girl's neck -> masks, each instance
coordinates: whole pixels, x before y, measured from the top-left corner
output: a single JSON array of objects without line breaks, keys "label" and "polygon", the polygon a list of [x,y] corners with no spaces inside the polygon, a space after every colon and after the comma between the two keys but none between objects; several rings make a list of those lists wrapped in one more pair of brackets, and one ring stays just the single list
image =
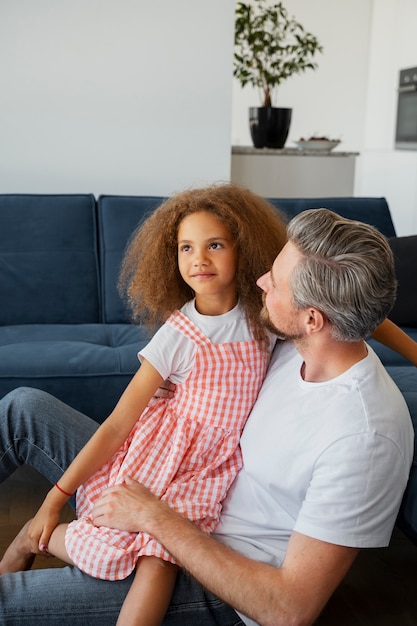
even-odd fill
[{"label": "girl's neck", "polygon": [[221,315],[226,313],[233,309],[237,304],[238,300],[237,295],[232,297],[228,297],[221,300],[216,297],[204,296],[204,297],[196,295],[195,300],[195,307],[198,312],[203,315],[207,315],[214,316]]}]

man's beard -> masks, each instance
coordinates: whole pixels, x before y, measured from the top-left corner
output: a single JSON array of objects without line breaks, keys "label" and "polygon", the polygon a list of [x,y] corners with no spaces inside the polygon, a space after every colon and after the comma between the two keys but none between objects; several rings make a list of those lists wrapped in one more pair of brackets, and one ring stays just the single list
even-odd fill
[{"label": "man's beard", "polygon": [[261,321],[265,328],[270,332],[275,335],[281,340],[287,340],[296,341],[302,339],[302,334],[295,332],[285,332],[280,329],[273,324],[270,318],[269,313],[265,305],[264,305],[260,312]]}]

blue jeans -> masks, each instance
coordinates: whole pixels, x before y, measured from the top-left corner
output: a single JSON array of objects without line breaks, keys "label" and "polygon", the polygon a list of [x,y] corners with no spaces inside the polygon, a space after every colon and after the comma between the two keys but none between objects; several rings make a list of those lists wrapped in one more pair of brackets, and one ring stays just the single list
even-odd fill
[{"label": "blue jeans", "polygon": [[[115,624],[122,604],[134,575],[122,581],[106,581],[93,579],[76,568],[64,567],[44,570],[33,570],[11,574],[5,574],[0,577],[0,623],[9,626],[23,626],[41,624],[45,626],[57,626],[98,624],[108,626]],[[21,388],[10,393],[0,401],[0,481],[4,480],[20,466],[26,464],[36,469],[53,483],[57,481],[81,448],[98,427],[97,423],[46,393],[35,389]],[[164,626],[242,626],[243,622],[232,608],[202,588],[196,581],[180,571],[170,606],[163,622]]]}]

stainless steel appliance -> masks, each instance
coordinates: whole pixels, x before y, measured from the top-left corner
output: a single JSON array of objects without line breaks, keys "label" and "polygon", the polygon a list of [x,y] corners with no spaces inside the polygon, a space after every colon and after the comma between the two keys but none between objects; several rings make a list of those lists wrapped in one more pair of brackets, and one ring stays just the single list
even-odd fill
[{"label": "stainless steel appliance", "polygon": [[417,150],[417,67],[413,68],[405,69],[400,71],[399,80],[398,96],[397,115],[395,143],[396,149]]}]

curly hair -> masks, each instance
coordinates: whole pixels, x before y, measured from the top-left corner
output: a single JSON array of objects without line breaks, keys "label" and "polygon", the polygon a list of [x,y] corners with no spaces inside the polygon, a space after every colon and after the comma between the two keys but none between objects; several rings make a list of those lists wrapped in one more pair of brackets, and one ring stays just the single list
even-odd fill
[{"label": "curly hair", "polygon": [[265,331],[259,316],[262,305],[261,291],[256,285],[257,278],[268,270],[286,241],[285,217],[267,201],[248,190],[233,184],[225,183],[198,189],[186,190],[171,197],[165,201],[139,225],[128,243],[119,278],[119,291],[129,305],[134,323],[147,324],[152,330],[165,321],[173,311],[180,308],[194,297],[194,293],[181,277],[177,260],[178,249],[177,234],[180,223],[187,216],[193,213],[204,211],[214,215],[228,227],[238,246],[237,292],[240,304],[255,338],[265,340]]}]

